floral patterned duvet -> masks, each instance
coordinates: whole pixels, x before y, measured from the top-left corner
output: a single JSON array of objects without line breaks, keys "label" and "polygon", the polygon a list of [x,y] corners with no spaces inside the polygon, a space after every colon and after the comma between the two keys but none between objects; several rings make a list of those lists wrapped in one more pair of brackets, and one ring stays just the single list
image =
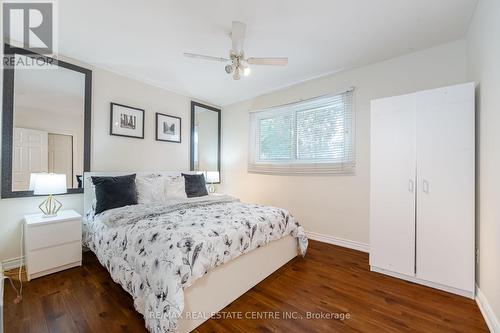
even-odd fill
[{"label": "floral patterned duvet", "polygon": [[113,209],[97,215],[87,214],[84,225],[84,244],[96,254],[99,260],[109,271],[114,281],[121,284],[123,288],[133,296],[135,308],[144,316],[147,328],[152,332],[174,332],[184,307],[184,298],[183,289],[188,287],[210,270],[243,254],[287,235],[296,236],[299,252],[304,256],[307,246],[307,239],[303,229],[288,211],[278,208],[242,203],[231,197],[218,195],[173,202],[162,205],[135,205]]}]

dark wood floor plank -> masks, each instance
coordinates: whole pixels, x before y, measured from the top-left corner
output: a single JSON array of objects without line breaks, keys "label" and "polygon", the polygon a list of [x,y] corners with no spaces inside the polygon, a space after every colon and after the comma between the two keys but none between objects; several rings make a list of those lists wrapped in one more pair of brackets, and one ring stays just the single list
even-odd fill
[{"label": "dark wood floor plank", "polygon": [[[368,254],[311,240],[306,257],[294,259],[222,310],[227,313],[240,312],[245,318],[210,319],[196,329],[196,333],[221,332],[424,332],[489,332],[475,302],[469,299],[369,271]],[[23,302],[14,305],[15,294],[6,282],[5,287],[5,332],[31,332],[35,333],[70,332],[146,332],[143,318],[134,308],[132,299],[118,284],[114,283],[107,272],[92,253],[85,253],[83,266],[33,280],[25,284]],[[307,312],[318,315],[327,313],[350,314],[350,319],[338,320],[321,318],[307,319]],[[277,312],[280,318],[258,318],[251,315]],[[284,317],[287,313],[295,318]]]},{"label": "dark wood floor plank", "polygon": [[50,294],[44,295],[41,300],[46,322],[50,333],[79,332],[71,316],[71,314],[65,304],[61,290]]}]

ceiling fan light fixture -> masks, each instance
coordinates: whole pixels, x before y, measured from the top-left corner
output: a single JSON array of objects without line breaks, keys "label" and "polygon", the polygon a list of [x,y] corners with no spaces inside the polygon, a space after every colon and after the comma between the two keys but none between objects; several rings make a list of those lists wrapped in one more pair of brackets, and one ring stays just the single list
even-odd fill
[{"label": "ceiling fan light fixture", "polygon": [[233,78],[235,80],[239,80],[241,77],[239,69],[238,68],[234,71]]},{"label": "ceiling fan light fixture", "polygon": [[246,58],[243,48],[245,37],[246,26],[243,22],[233,21],[232,24],[232,29],[230,35],[232,46],[229,50],[229,57],[227,58],[194,53],[184,53],[184,56],[198,59],[225,63],[224,69],[227,74],[232,75],[233,80],[240,80],[242,76],[249,76],[251,73],[251,69],[248,65],[285,66],[288,64],[288,58],[284,57],[269,57],[265,58],[261,57],[257,58],[253,57]]}]

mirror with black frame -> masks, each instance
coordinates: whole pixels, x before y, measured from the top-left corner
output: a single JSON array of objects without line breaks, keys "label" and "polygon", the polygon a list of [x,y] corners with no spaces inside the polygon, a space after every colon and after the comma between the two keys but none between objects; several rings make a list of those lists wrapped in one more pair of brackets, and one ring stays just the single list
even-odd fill
[{"label": "mirror with black frame", "polygon": [[[33,177],[41,173],[63,174],[68,193],[83,193],[83,172],[90,170],[90,132],[91,70],[19,49],[7,55],[14,58],[16,66],[4,67],[4,80],[3,93],[4,99],[2,129],[3,136],[2,145],[2,197],[33,196]],[[47,65],[42,68],[24,66],[32,59],[40,57],[51,60],[52,65]]]},{"label": "mirror with black frame", "polygon": [[220,160],[221,110],[204,104],[192,101],[191,104],[191,170],[204,172],[208,183],[220,183],[219,173],[220,171]]}]

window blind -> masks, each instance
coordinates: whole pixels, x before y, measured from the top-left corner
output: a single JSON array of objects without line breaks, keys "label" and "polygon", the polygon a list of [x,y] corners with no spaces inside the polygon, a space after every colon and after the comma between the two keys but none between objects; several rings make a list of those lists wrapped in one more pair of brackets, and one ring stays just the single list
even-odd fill
[{"label": "window blind", "polygon": [[316,173],[338,173],[345,174],[354,173],[355,165],[354,139],[353,88],[345,92],[263,110],[250,113],[250,142],[248,171],[258,173],[295,173],[299,174]]}]

